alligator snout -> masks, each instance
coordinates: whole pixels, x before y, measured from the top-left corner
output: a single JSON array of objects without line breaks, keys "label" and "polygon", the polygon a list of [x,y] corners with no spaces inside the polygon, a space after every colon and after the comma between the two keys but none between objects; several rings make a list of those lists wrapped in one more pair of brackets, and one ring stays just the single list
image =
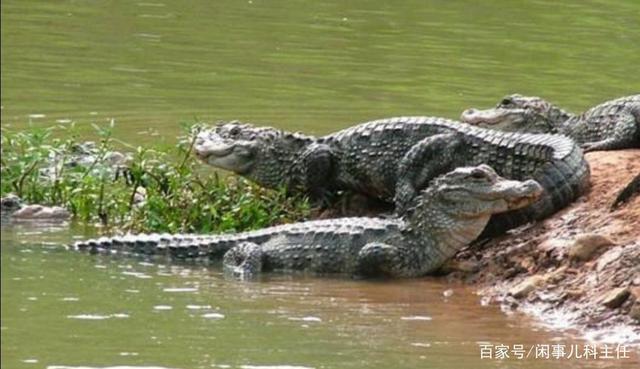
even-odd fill
[{"label": "alligator snout", "polygon": [[530,204],[537,200],[541,196],[543,192],[543,188],[537,181],[533,180],[528,180],[521,183],[519,186],[515,186],[512,191],[507,191],[509,192],[506,197],[510,209],[516,209],[521,208]]},{"label": "alligator snout", "polygon": [[497,117],[501,111],[497,111],[496,109],[483,110],[479,110],[474,108],[470,108],[465,110],[461,113],[460,120],[465,123],[477,125],[480,124],[492,124],[496,123]]},{"label": "alligator snout", "polygon": [[233,146],[225,142],[222,138],[212,135],[208,132],[201,132],[196,138],[193,149],[195,155],[202,159],[209,157],[209,156],[222,157],[229,155],[233,150]]},{"label": "alligator snout", "polygon": [[473,121],[477,110],[478,109],[470,108],[465,110],[461,113],[460,120],[463,122],[471,124],[476,123]]}]

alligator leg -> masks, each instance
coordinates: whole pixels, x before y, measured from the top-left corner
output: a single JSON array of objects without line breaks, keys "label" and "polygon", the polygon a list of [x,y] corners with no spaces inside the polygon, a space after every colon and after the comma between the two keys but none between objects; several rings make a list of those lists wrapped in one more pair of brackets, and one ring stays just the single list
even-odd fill
[{"label": "alligator leg", "polygon": [[401,160],[398,168],[394,202],[397,215],[405,212],[408,206],[419,191],[427,186],[430,180],[453,169],[453,164],[456,153],[463,143],[453,132],[446,134],[440,134],[428,137],[417,143],[409,150]]},{"label": "alligator leg", "polygon": [[294,166],[299,172],[297,178],[293,180],[300,184],[309,194],[312,201],[322,203],[325,201],[329,191],[328,187],[333,181],[335,165],[335,156],[330,146],[323,144],[311,144],[300,156],[296,161]]},{"label": "alligator leg", "polygon": [[223,265],[224,271],[238,278],[243,279],[249,278],[261,272],[263,261],[263,254],[261,246],[250,242],[244,242],[228,250],[223,257]]},{"label": "alligator leg", "polygon": [[359,251],[356,266],[356,274],[364,276],[378,276],[382,275],[392,277],[414,277],[424,275],[433,268],[420,262],[423,258],[418,253],[415,248],[395,246],[383,243],[369,243]]},{"label": "alligator leg", "polygon": [[615,150],[633,147],[640,147],[640,142],[637,137],[640,137],[640,117],[636,118],[633,114],[629,114],[627,117],[620,119],[616,124],[614,131],[608,138],[600,141],[586,142],[581,145],[583,152],[611,150]]}]

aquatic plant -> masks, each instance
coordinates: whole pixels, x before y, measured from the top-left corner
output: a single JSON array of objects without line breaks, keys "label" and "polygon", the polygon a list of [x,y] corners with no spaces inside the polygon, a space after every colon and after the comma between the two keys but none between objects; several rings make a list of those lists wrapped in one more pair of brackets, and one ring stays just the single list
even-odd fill
[{"label": "aquatic plant", "polygon": [[[185,124],[185,136],[180,138],[177,145],[168,148],[139,146],[135,147],[113,138],[113,123],[104,127],[95,126],[97,142],[92,148],[91,155],[83,157],[77,153],[85,144],[73,125],[12,131],[2,128],[1,194],[15,193],[26,202],[67,207],[76,221],[100,224],[104,229],[143,232],[192,232],[203,233],[246,230],[304,219],[308,216],[310,209],[306,199],[286,196],[284,190],[267,190],[234,176],[224,176],[207,169],[191,155],[192,132],[198,126]],[[128,151],[128,159],[119,164],[113,164],[114,153],[118,150]],[[78,157],[85,161],[79,164]]]}]

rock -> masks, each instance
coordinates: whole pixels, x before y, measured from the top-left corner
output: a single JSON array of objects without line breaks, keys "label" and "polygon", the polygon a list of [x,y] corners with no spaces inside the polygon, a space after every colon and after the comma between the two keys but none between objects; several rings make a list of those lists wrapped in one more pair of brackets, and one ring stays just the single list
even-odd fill
[{"label": "rock", "polygon": [[513,296],[517,298],[521,298],[525,297],[534,290],[545,282],[545,278],[539,275],[535,275],[527,278],[521,282],[511,288],[508,293]]},{"label": "rock", "polygon": [[630,294],[629,288],[625,287],[619,287],[612,290],[606,293],[599,298],[601,304],[611,309],[615,309],[621,305],[626,301]]},{"label": "rock", "polygon": [[566,278],[565,272],[566,273],[568,269],[568,267],[566,266],[562,266],[556,270],[549,273],[544,277],[547,282],[550,283],[558,283],[564,279]]},{"label": "rock", "polygon": [[26,205],[12,214],[13,218],[25,220],[65,220],[70,217],[70,213],[65,209],[61,207],[55,206],[52,207],[39,205]]},{"label": "rock", "polygon": [[568,255],[573,260],[580,260],[585,261],[591,258],[591,257],[596,250],[602,247],[614,245],[616,244],[608,238],[602,235],[589,233],[577,237],[569,247]]},{"label": "rock", "polygon": [[451,297],[454,293],[455,292],[451,289],[446,289],[448,290],[443,291],[443,296],[446,298]]},{"label": "rock", "polygon": [[597,271],[600,272],[610,263],[616,260],[621,256],[622,252],[622,247],[617,247],[609,250],[598,258],[596,268]]}]

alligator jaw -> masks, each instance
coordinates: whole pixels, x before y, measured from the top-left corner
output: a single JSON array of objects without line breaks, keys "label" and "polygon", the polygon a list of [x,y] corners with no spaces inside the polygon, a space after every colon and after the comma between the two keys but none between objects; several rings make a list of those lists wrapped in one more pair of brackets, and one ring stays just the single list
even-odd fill
[{"label": "alligator jaw", "polygon": [[[538,200],[543,192],[542,186],[534,180],[519,181],[506,179],[497,175],[493,169],[485,165],[480,165],[476,170],[481,169],[485,171],[489,176],[493,176],[492,184],[477,182],[471,179],[462,186],[467,188],[466,195],[461,195],[454,192],[456,198],[461,199],[465,197],[467,198],[456,207],[451,207],[461,217],[474,218],[484,214],[486,217],[491,215],[519,209],[529,206]],[[460,172],[466,168],[458,168]],[[459,185],[451,188],[459,187]]]},{"label": "alligator jaw", "polygon": [[504,192],[504,197],[509,210],[519,209],[529,205],[536,201],[543,193],[543,189],[539,183],[533,180],[528,180],[522,183],[509,187]]},{"label": "alligator jaw", "polygon": [[508,109],[497,107],[497,108],[482,110],[471,108],[463,111],[460,118],[462,122],[474,125],[483,126],[494,126],[498,125],[502,126],[506,126],[522,122],[526,114],[526,109]]},{"label": "alligator jaw", "polygon": [[206,161],[210,156],[217,157],[224,157],[232,153],[234,147],[234,143],[228,143],[220,137],[215,137],[215,135],[208,132],[202,132],[196,137],[196,141],[193,148],[196,156],[201,159]]},{"label": "alligator jaw", "polygon": [[209,165],[234,172],[240,174],[246,173],[250,169],[253,164],[253,156],[251,150],[251,146],[247,141],[245,146],[238,142],[230,141],[209,132],[202,132],[197,136],[193,149],[195,155],[201,160]]}]

